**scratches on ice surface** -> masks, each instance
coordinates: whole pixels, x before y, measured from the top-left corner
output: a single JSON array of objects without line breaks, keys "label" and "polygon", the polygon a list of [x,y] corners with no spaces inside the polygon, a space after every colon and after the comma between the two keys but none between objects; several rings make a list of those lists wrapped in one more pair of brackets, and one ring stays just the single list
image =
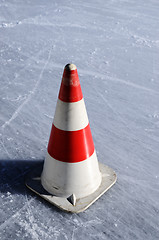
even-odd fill
[{"label": "scratches on ice surface", "polygon": [[[75,240],[77,235],[81,233],[79,232],[82,231],[88,228],[89,227],[96,226],[102,224],[103,224],[103,220],[102,222],[97,216],[95,219],[84,222],[81,221],[76,219],[77,218],[72,219],[72,221],[74,225],[72,233],[71,240]],[[89,232],[90,237],[99,237],[99,234],[95,234],[94,236],[90,233]]]},{"label": "scratches on ice surface", "polygon": [[22,22],[21,21],[18,21],[14,22],[8,22],[10,23],[4,22],[0,24],[0,28],[11,28],[15,27],[20,24],[22,24]]},{"label": "scratches on ice surface", "polygon": [[45,26],[59,28],[57,27],[62,28],[71,28],[86,29],[86,27],[82,25],[70,22],[71,23],[64,23],[62,24],[61,22],[61,24],[57,22],[55,23],[48,21],[48,19],[43,17],[44,18],[42,18],[38,16],[35,18],[24,19],[22,22],[24,24],[31,24],[41,26]]},{"label": "scratches on ice surface", "polygon": [[38,79],[34,87],[27,96],[24,102],[18,107],[9,120],[8,120],[0,127],[3,129],[13,121],[18,115],[23,107],[30,101],[32,97],[35,93],[39,85],[43,75],[43,73],[46,67],[49,62],[51,55],[52,49],[52,47],[49,51],[48,57],[41,71]]},{"label": "scratches on ice surface", "polygon": [[97,73],[99,72],[90,71],[82,69],[79,69],[79,71],[83,74],[91,76],[95,77],[93,76],[95,76],[102,79],[103,81],[105,78],[105,81],[110,81],[120,83],[128,86],[131,87],[144,91],[148,92],[152,94],[159,94],[159,91],[156,91],[152,89],[148,88],[144,86],[138,85],[138,84],[127,81],[126,80],[115,77],[112,77],[105,74]]},{"label": "scratches on ice surface", "polygon": [[[143,1],[104,0],[70,1],[20,1],[1,1],[0,6],[0,75],[0,151],[1,155],[0,166],[0,239],[33,240],[66,240],[70,239],[75,240],[85,239],[92,240],[135,240],[159,240],[159,225],[158,221],[159,207],[159,185],[158,166],[159,153],[158,149],[159,137],[159,73],[158,69],[159,55],[159,29],[157,25],[159,18],[158,12],[159,6],[159,0]],[[24,188],[24,176],[38,159],[44,159],[47,146],[49,132],[62,72],[65,65],[71,61],[77,65],[78,70],[84,95],[92,123],[92,131],[99,160],[113,168],[117,173],[118,179],[117,183],[85,212],[78,214],[69,214],[62,212],[53,206],[36,197]],[[51,46],[54,46],[52,55]],[[30,163],[26,160],[31,159]]]},{"label": "scratches on ice surface", "polygon": [[31,239],[39,240],[39,232],[41,236],[41,231],[43,234],[42,238],[43,237],[47,238],[48,236],[48,234],[44,232],[42,232],[40,228],[38,226],[34,218],[33,212],[30,205],[31,201],[32,200],[28,200],[27,195],[25,195],[26,202],[26,206],[27,218],[23,223],[23,221],[19,221],[19,225],[24,228],[27,233],[33,238]]},{"label": "scratches on ice surface", "polygon": [[43,115],[50,119],[53,119],[53,116],[47,115],[49,114],[45,114]]},{"label": "scratches on ice surface", "polygon": [[152,89],[139,85],[138,84],[129,82],[122,79],[117,78],[115,77],[116,78],[112,77],[108,77],[108,80],[117,82],[127,85],[131,87],[136,88],[140,90],[141,90],[151,93],[152,94],[156,93],[154,94],[159,94],[159,91],[156,91]]},{"label": "scratches on ice surface", "polygon": [[[22,211],[28,206],[27,202],[23,207],[19,209],[16,213],[6,220],[5,222],[0,225],[0,229],[1,231],[10,224],[12,223],[12,221],[16,219],[16,222],[20,216],[21,212]],[[35,199],[33,198],[29,200],[29,204]]]},{"label": "scratches on ice surface", "polygon": [[12,159],[12,157],[5,146],[3,142],[3,138],[2,141],[0,138],[0,142],[3,148],[9,159]]}]

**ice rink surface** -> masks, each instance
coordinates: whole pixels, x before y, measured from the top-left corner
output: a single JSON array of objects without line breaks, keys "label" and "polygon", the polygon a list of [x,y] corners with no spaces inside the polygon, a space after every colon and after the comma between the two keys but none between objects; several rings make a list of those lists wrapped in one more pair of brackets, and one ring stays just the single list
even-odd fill
[{"label": "ice rink surface", "polygon": [[[144,1],[126,0],[92,0],[84,1],[78,0],[58,1],[0,0],[0,7],[0,239],[31,240],[68,240],[86,239],[103,240],[143,240],[159,240],[159,0]],[[61,211],[34,194],[25,187],[24,183],[25,177],[30,170],[36,167],[44,160],[59,89],[64,66],[71,61],[77,66],[95,145],[99,161],[111,167],[116,171],[118,178],[117,183],[85,212],[78,214],[69,214]]]}]

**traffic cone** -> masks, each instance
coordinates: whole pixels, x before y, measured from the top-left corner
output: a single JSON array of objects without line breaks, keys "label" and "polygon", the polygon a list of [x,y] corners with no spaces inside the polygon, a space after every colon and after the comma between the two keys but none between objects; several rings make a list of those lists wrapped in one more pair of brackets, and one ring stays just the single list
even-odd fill
[{"label": "traffic cone", "polygon": [[[60,89],[53,122],[46,156],[41,177],[41,187],[36,187],[39,178],[35,177],[36,174],[30,178],[32,180],[27,183],[28,187],[53,204],[64,210],[72,212],[79,212],[84,210],[89,206],[115,183],[116,179],[116,175],[113,170],[106,166],[98,163],[87,114],[83,97],[76,67],[74,64],[69,64],[65,66]],[[42,193],[42,187],[44,191]]]}]

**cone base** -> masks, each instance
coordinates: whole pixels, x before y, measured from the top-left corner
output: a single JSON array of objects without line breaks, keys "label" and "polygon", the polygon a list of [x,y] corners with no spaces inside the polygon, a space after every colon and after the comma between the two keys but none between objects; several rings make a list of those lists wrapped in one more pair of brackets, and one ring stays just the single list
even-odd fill
[{"label": "cone base", "polygon": [[32,171],[31,173],[28,177],[26,181],[26,186],[31,190],[52,204],[63,210],[68,212],[77,213],[81,212],[85,210],[92,204],[112,186],[116,182],[117,178],[116,174],[112,169],[105,165],[101,163],[99,163],[99,168],[102,175],[102,180],[101,184],[97,190],[93,193],[83,198],[77,199],[75,206],[70,203],[67,198],[57,197],[49,193],[42,187],[41,182],[41,178],[42,166]]}]

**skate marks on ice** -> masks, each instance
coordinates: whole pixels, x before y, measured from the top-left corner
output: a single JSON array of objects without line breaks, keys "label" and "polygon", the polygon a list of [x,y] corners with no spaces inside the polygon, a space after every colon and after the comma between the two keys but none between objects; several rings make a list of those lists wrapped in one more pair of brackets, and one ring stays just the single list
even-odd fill
[{"label": "skate marks on ice", "polygon": [[126,85],[130,87],[138,89],[144,91],[149,92],[151,94],[159,94],[159,91],[154,90],[137,84],[135,83],[129,82],[131,81],[126,81],[126,80],[115,77],[110,76],[106,74],[102,74],[97,72],[85,70],[83,69],[79,69],[79,73],[80,72],[84,75],[92,76],[98,78],[99,78],[106,81],[116,82],[121,84]]},{"label": "skate marks on ice", "polygon": [[22,103],[15,111],[12,115],[10,119],[5,122],[1,127],[3,129],[13,121],[19,114],[22,108],[30,101],[32,97],[35,93],[39,85],[42,78],[44,72],[50,60],[51,55],[52,51],[53,48],[52,47],[49,51],[47,60],[46,61],[41,71],[38,79],[32,90],[30,92]]},{"label": "skate marks on ice", "polygon": [[[38,239],[36,233],[40,231],[34,231],[34,224],[32,224],[34,221],[33,211],[36,207],[31,208],[32,204],[35,204],[35,196],[30,196],[29,192],[26,188],[24,183],[25,181],[25,175],[29,172],[31,168],[41,165],[43,161],[29,161],[15,160],[16,161],[7,160],[1,161],[0,162],[0,185],[1,195],[0,202],[3,209],[1,209],[0,230],[0,239],[1,237],[1,233],[4,237],[6,233],[9,230],[14,233],[13,239],[20,239],[22,232],[22,228],[24,228],[26,232],[34,236],[33,240],[34,239]],[[13,231],[16,225],[16,231]],[[1,199],[3,200],[1,204]],[[18,199],[17,197],[18,194]]]}]

